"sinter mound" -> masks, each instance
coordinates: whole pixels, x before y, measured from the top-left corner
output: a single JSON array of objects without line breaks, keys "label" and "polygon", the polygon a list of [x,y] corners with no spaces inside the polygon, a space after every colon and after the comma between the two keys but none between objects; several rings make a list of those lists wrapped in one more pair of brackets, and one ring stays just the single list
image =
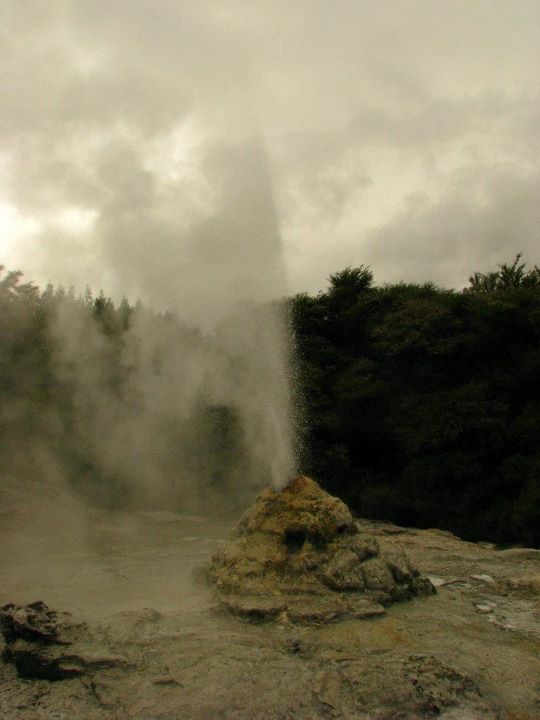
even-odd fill
[{"label": "sinter mound", "polygon": [[241,519],[229,543],[214,555],[208,569],[209,578],[215,584],[222,607],[235,614],[262,619],[276,618],[282,621],[327,621],[343,617],[372,617],[386,613],[383,607],[395,601],[436,592],[428,579],[422,578],[403,553],[382,553],[375,538],[360,533],[347,506],[340,500],[324,491],[312,480],[304,476],[297,476],[281,492],[267,489],[260,494],[253,507]]}]

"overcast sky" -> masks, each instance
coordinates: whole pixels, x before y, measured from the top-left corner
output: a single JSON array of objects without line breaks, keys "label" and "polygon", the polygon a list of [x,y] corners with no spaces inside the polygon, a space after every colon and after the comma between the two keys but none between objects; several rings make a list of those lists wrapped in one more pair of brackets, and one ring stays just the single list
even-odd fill
[{"label": "overcast sky", "polygon": [[328,275],[349,265],[370,264],[378,282],[431,279],[445,286],[463,287],[472,270],[485,270],[521,251],[531,262],[540,262],[540,82],[540,0],[101,0],[1,0],[0,173],[0,263],[24,270],[29,279],[95,287],[168,304],[197,302],[211,283],[218,302],[221,284],[267,295],[284,292],[280,277],[280,242],[290,291],[317,291],[325,286]]}]

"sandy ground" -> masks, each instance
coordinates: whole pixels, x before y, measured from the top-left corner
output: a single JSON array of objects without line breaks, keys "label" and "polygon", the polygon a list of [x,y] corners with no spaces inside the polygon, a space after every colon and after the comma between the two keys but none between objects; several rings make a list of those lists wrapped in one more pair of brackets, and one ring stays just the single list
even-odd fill
[{"label": "sandy ground", "polygon": [[358,718],[364,720],[411,720],[415,718],[530,720],[540,718],[540,551],[527,549],[498,550],[491,545],[467,543],[438,530],[408,530],[360,521],[384,545],[401,545],[418,568],[438,585],[438,595],[391,606],[386,616],[376,620],[346,621],[320,627],[249,623],[214,612],[210,590],[192,581],[192,569],[203,564],[228,534],[229,524],[170,513],[142,513],[114,516],[96,512],[88,518],[75,517],[69,530],[37,524],[32,540],[14,534],[14,525],[4,519],[0,563],[0,604],[42,601],[88,622],[88,646],[112,653],[122,659],[117,665],[80,678],[55,682],[19,679],[11,665],[0,663],[0,719],[5,720],[93,720],[260,719]]}]

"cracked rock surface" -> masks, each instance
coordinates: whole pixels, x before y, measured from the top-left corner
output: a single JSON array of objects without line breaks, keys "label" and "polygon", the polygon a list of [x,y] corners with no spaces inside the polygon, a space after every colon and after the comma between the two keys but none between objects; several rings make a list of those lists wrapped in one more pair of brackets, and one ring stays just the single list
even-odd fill
[{"label": "cracked rock surface", "polygon": [[208,568],[208,578],[216,587],[220,607],[234,614],[260,620],[267,619],[291,620],[295,622],[325,622],[342,618],[371,618],[385,613],[385,607],[396,601],[435,593],[435,587],[413,567],[405,554],[398,550],[388,553],[381,550],[376,539],[359,529],[346,505],[320,488],[316,482],[304,476],[297,476],[281,491],[265,490],[239,522],[230,542],[215,554]]},{"label": "cracked rock surface", "polygon": [[[374,621],[360,622],[349,616],[333,623],[298,622],[282,616],[279,602],[269,599],[278,608],[276,622],[250,622],[213,610],[211,589],[189,581],[192,568],[210,560],[224,546],[232,524],[219,526],[215,519],[155,512],[92,515],[83,544],[54,542],[54,532],[45,548],[40,541],[10,552],[6,524],[0,522],[0,605],[25,606],[39,596],[49,608],[63,608],[73,615],[56,612],[56,622],[66,617],[73,627],[58,634],[72,645],[56,645],[58,652],[75,652],[87,661],[115,657],[114,664],[86,664],[85,673],[60,680],[21,678],[13,662],[0,662],[0,719],[10,720],[414,720],[538,720],[540,716],[540,551],[527,548],[499,549],[487,543],[467,543],[447,532],[400,527],[356,518],[357,538],[366,538],[406,577],[410,570],[399,561],[405,553],[411,564],[438,586],[438,593],[427,598],[394,604]],[[0,653],[10,644],[0,635]],[[316,600],[324,607],[324,593]],[[25,626],[24,615],[16,621]]]}]

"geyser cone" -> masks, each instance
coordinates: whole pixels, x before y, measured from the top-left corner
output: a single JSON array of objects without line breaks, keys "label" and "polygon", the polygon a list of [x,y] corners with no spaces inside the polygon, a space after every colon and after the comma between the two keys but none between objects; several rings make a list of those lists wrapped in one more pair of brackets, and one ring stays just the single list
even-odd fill
[{"label": "geyser cone", "polygon": [[236,614],[263,619],[277,618],[295,621],[326,621],[342,617],[367,617],[385,614],[384,606],[395,601],[432,593],[434,589],[429,580],[422,578],[402,551],[383,552],[375,539],[359,532],[348,507],[340,500],[324,491],[310,478],[298,475],[281,492],[268,489],[260,494],[254,505],[241,519],[229,543],[213,557],[207,575],[215,585],[222,607]]}]

